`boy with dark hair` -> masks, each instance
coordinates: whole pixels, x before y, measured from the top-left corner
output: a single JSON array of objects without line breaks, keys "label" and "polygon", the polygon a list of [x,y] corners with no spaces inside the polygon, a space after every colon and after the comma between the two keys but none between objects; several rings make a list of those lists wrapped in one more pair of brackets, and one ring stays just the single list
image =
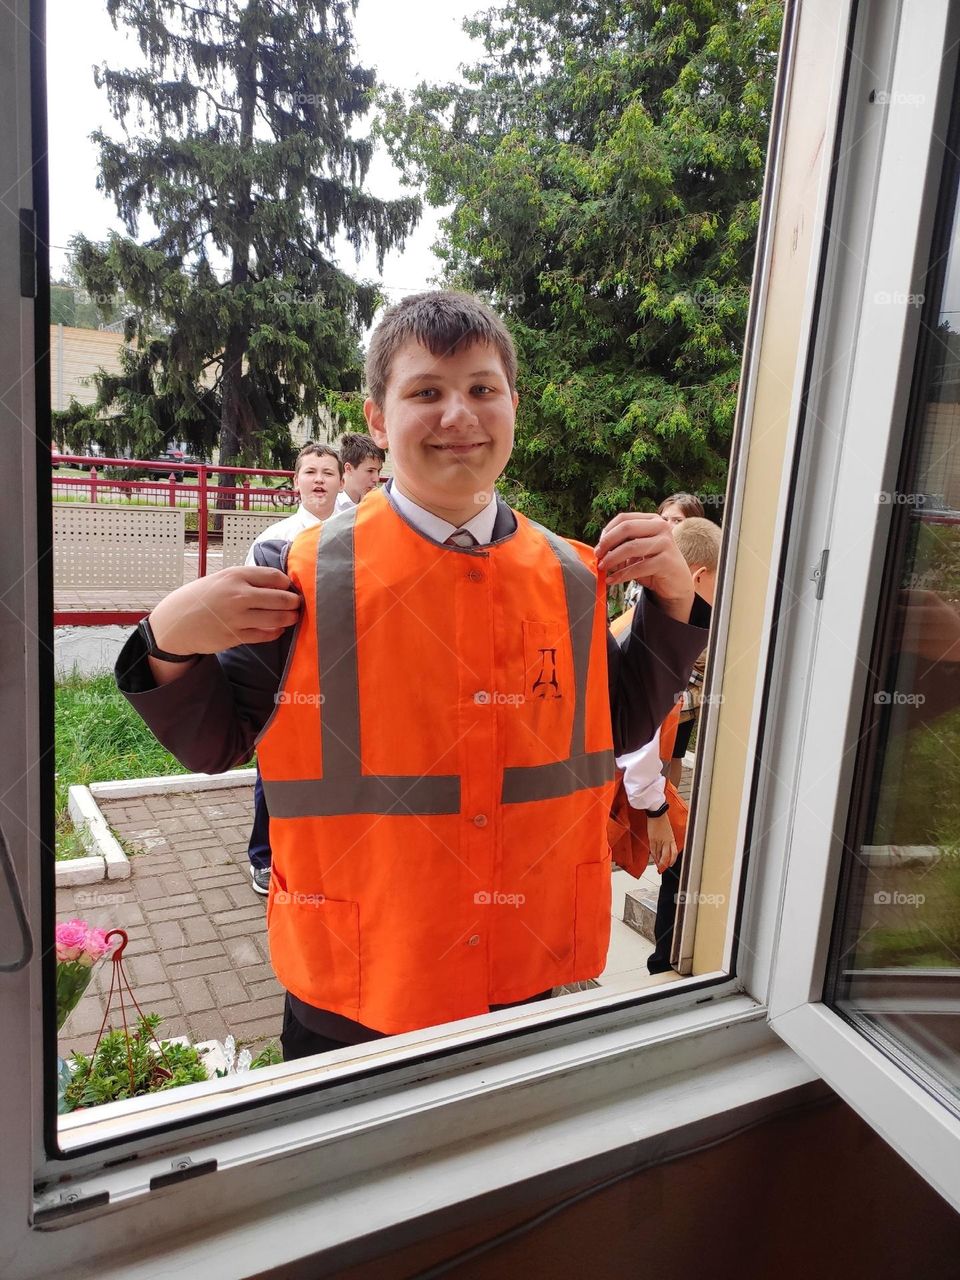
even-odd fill
[{"label": "boy with dark hair", "polygon": [[[274,857],[267,916],[271,959],[287,995],[282,1039],[285,1057],[297,1057],[549,997],[554,987],[595,977],[604,967],[610,931],[610,860],[605,831],[615,775],[614,755],[650,739],[703,646],[690,575],[665,522],[649,514],[620,514],[605,528],[595,549],[559,537],[508,507],[494,490],[513,448],[517,362],[506,326],[478,298],[441,291],[409,297],[387,313],[369,344],[366,416],[374,442],[390,450],[395,474],[389,486],[281,548],[263,543],[256,568],[228,569],[180,588],[160,603],[123,650],[117,668],[121,688],[168,748],[193,770],[220,771],[258,751],[270,812]],[[606,584],[639,577],[647,589],[630,631],[618,646],[606,628]]]},{"label": "boy with dark hair", "polygon": [[344,486],[337,498],[336,511],[344,510],[360,502],[366,494],[377,488],[381,471],[385,462],[386,454],[369,435],[360,433],[345,433],[340,439],[339,450],[344,472]]}]

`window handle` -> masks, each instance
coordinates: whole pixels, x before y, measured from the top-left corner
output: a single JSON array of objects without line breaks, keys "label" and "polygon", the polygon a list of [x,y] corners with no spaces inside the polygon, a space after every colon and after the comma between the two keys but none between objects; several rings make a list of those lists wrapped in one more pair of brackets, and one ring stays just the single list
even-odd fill
[{"label": "window handle", "polygon": [[23,898],[10,851],[3,830],[0,826],[0,859],[10,898],[20,931],[22,948],[21,954],[16,960],[9,962],[0,961],[0,972],[16,972],[27,966],[33,955],[33,940],[24,905]]}]

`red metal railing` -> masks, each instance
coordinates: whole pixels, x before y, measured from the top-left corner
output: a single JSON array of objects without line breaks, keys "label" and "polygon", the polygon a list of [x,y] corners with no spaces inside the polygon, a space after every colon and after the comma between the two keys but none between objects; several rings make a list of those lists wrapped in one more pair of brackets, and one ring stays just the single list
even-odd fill
[{"label": "red metal railing", "polygon": [[[167,460],[144,460],[71,455],[52,453],[52,467],[83,467],[86,475],[52,477],[53,501],[100,502],[126,506],[165,505],[197,510],[198,577],[207,575],[208,551],[218,516],[233,510],[275,512],[278,519],[298,506],[298,497],[292,486],[293,471],[260,468],[245,468]],[[55,612],[55,625],[82,625],[137,622],[144,612],[83,612]],[[113,470],[157,473],[157,479],[123,479],[102,473]],[[288,487],[254,487],[250,479],[278,478],[288,481]],[[231,485],[212,483],[212,476],[243,477]],[[197,477],[195,482],[187,482],[186,474]]]}]

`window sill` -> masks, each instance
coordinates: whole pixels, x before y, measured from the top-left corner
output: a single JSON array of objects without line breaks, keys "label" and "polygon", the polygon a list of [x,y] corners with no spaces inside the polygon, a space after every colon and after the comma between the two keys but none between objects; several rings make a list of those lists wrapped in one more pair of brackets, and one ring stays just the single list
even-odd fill
[{"label": "window sill", "polygon": [[[818,1077],[769,1030],[762,1005],[736,992],[638,1022],[636,1008],[612,1015],[593,1033],[582,1023],[560,1027],[548,1042],[502,1041],[483,1046],[468,1065],[447,1063],[445,1073],[410,1068],[405,1082],[352,1091],[352,1097],[318,1094],[312,1115],[281,1116],[257,1130],[193,1143],[161,1155],[84,1175],[76,1170],[68,1188],[77,1198],[65,1213],[56,1209],[63,1188],[46,1189],[29,1243],[47,1267],[98,1254],[132,1278],[156,1274],[157,1261],[194,1275],[209,1267],[221,1274],[251,1274],[310,1256],[325,1255],[349,1247],[353,1262],[384,1233],[403,1232],[409,1239],[436,1229],[435,1215],[463,1215],[483,1197],[500,1195],[551,1194],[710,1142],[753,1118],[788,1106],[785,1096]],[[173,1196],[182,1241],[198,1228],[198,1241],[170,1247],[168,1233],[157,1232],[157,1195]],[[211,1172],[151,1191],[151,1178],[166,1177],[186,1153],[198,1170],[211,1160]]]}]

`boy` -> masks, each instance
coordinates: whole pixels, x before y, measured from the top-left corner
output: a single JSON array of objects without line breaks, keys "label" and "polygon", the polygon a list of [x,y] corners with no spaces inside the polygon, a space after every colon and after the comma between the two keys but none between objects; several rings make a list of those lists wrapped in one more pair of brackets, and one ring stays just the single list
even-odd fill
[{"label": "boy", "polygon": [[[257,536],[246,557],[245,565],[255,565],[255,547],[266,541],[292,541],[298,533],[327,519],[333,514],[343,478],[343,464],[336,450],[325,444],[308,442],[296,456],[294,471],[294,486],[300,498],[300,506],[295,514],[271,525]],[[254,820],[248,847],[252,889],[265,897],[269,892],[270,869],[272,856],[269,838],[269,816],[258,766],[255,782],[254,797]]]},{"label": "boy", "polygon": [[343,488],[337,498],[335,511],[339,512],[357,504],[369,493],[378,487],[380,474],[386,459],[385,451],[378,446],[369,435],[358,433],[346,433],[340,439],[339,450],[344,472]]},{"label": "boy", "polygon": [[333,514],[344,476],[343,464],[337,451],[326,444],[309,442],[299,452],[295,461],[293,482],[301,502],[296,513],[269,526],[256,537],[245,559],[245,565],[255,565],[254,547],[266,541],[291,541],[298,533],[327,519]]},{"label": "boy", "polygon": [[[270,812],[274,857],[267,917],[272,963],[287,993],[282,1040],[285,1058],[297,1057],[549,997],[553,987],[599,974],[609,942],[610,862],[606,836],[616,750],[627,751],[651,737],[706,641],[701,627],[687,623],[695,600],[690,575],[665,524],[656,516],[624,514],[609,522],[595,550],[563,540],[510,509],[493,491],[511,453],[516,405],[516,357],[508,331],[492,310],[471,295],[438,292],[411,296],[387,312],[370,341],[365,412],[374,442],[390,450],[395,472],[389,488],[299,536],[285,549],[262,543],[256,568],[228,569],[180,588],[159,604],[117,660],[120,686],[163,743],[192,769],[218,771],[258,750]],[[604,572],[608,583],[639,577],[649,591],[620,647],[606,631]]]},{"label": "boy", "polygon": [[[645,811],[647,838],[651,856],[661,877],[654,932],[655,948],[647,960],[648,971],[652,974],[669,971],[681,867],[670,802],[666,790],[667,780],[661,771],[660,738],[659,734],[638,750],[617,757],[617,765],[624,770],[623,781],[628,802],[632,808]],[[715,599],[717,573],[722,535],[720,528],[705,518],[690,517],[675,525],[673,531],[674,540],[689,568],[697,594],[711,610]],[[683,745],[690,740],[687,732]],[[697,662],[705,661],[705,653]]]}]

